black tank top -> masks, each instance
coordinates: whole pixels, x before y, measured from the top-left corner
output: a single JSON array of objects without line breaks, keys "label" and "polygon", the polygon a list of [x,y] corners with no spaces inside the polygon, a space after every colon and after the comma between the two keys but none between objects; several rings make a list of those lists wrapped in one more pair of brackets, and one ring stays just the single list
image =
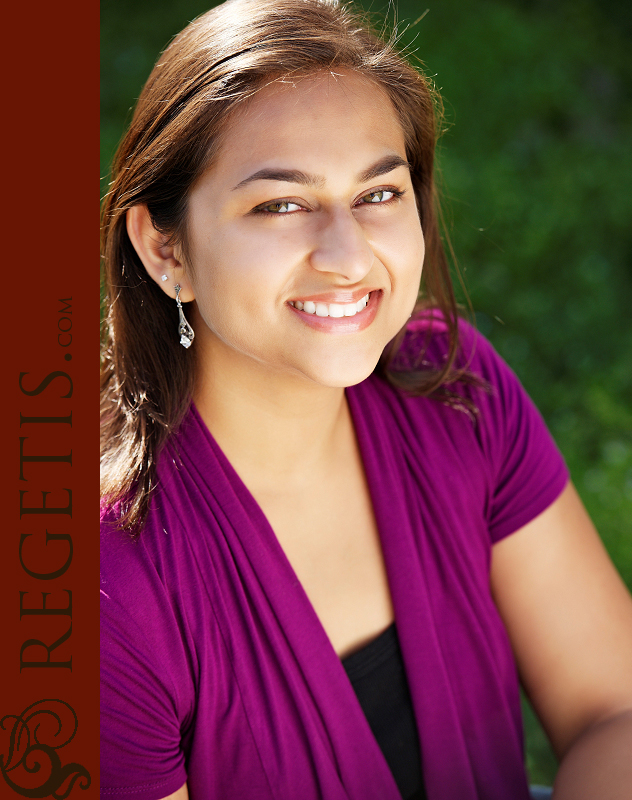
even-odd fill
[{"label": "black tank top", "polygon": [[423,783],[419,741],[411,700],[396,630],[394,623],[368,645],[341,660],[375,737],[389,766],[404,800],[425,800],[426,796]]}]

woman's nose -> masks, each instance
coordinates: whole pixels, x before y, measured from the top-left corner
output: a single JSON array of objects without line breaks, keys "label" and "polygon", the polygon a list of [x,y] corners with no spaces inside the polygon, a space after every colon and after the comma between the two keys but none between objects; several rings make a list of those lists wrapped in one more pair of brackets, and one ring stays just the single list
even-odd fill
[{"label": "woman's nose", "polygon": [[320,271],[336,273],[351,283],[356,283],[363,279],[372,268],[375,256],[362,227],[353,215],[350,208],[329,213],[322,227],[318,233],[318,238],[310,259],[312,267]]}]

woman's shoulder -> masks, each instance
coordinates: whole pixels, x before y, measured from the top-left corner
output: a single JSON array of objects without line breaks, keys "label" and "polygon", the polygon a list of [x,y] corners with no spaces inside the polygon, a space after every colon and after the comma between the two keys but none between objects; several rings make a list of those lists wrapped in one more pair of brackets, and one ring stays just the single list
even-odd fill
[{"label": "woman's shoulder", "polygon": [[106,498],[101,500],[100,517],[100,567],[102,591],[112,599],[116,598],[129,607],[135,602],[145,603],[149,597],[155,603],[158,597],[173,594],[173,584],[179,575],[176,567],[186,555],[185,530],[173,501],[178,492],[171,473],[178,471],[170,448],[166,448],[159,456],[156,484],[151,489],[147,512],[140,525],[131,530],[124,526],[126,502],[133,502],[133,497],[129,500],[125,497],[112,502]]},{"label": "woman's shoulder", "polygon": [[[182,490],[182,484],[190,483],[190,460],[195,461],[205,450],[204,436],[195,407],[191,406],[178,426],[170,435],[155,456],[156,471],[148,495],[148,512],[142,523],[134,528],[134,532],[150,530],[154,533],[161,528],[170,528],[179,525],[179,509],[174,507],[174,500]],[[129,512],[129,504],[136,502],[135,492],[131,491],[126,496],[114,498],[102,497],[100,503],[100,519],[102,536],[106,535],[109,540],[121,548],[137,537],[133,535],[120,535]],[[183,455],[190,456],[183,460]]]},{"label": "woman's shoulder", "polygon": [[[489,493],[490,525],[493,541],[512,532],[546,508],[560,493],[568,481],[568,471],[541,415],[514,372],[498,354],[490,342],[465,320],[458,320],[459,341],[452,374],[436,394],[429,396],[415,396],[414,392],[397,389],[381,378],[375,378],[371,391],[380,398],[379,403],[396,421],[388,427],[393,436],[404,430],[407,446],[417,448],[420,458],[432,450],[436,457],[435,463],[444,465],[465,464],[469,472],[484,476]],[[450,329],[441,313],[432,311],[409,322],[396,362],[397,368],[421,371],[441,368],[450,356]]]},{"label": "woman's shoulder", "polygon": [[[451,329],[443,313],[438,309],[428,309],[409,321],[401,344],[395,359],[396,369],[426,369],[442,367],[450,357]],[[473,384],[488,390],[503,373],[512,373],[511,369],[496,351],[490,341],[484,336],[465,318],[460,317],[456,320],[455,331],[457,345],[454,361],[454,374],[447,379],[457,390],[459,383],[470,384],[471,380],[459,381],[459,377],[466,374],[481,380]]]},{"label": "woman's shoulder", "polygon": [[[543,420],[517,375],[497,352],[491,342],[466,320],[459,318],[456,324],[457,346],[451,370],[439,390],[424,399],[437,400],[440,404],[459,411],[465,410],[481,436],[502,440],[531,419],[537,421],[530,434],[546,430]],[[428,310],[409,322],[394,364],[396,370],[425,371],[441,369],[450,358],[452,330],[439,310]],[[448,414],[446,418],[451,419],[454,415]]]},{"label": "woman's shoulder", "polygon": [[[388,365],[375,373],[367,384],[367,390],[381,394],[386,401],[419,412],[422,420],[437,413],[443,416],[445,424],[461,425],[463,416],[452,412],[463,412],[475,426],[489,416],[498,416],[497,404],[503,405],[506,400],[530,402],[516,375],[496,351],[491,343],[467,319],[459,318],[450,326],[440,310],[432,309],[424,311],[409,321],[395,353],[391,355]],[[439,383],[441,371],[446,372]]]},{"label": "woman's shoulder", "polygon": [[[100,593],[102,657],[126,658],[129,663],[146,662],[170,691],[178,680],[182,685],[174,694],[185,713],[190,711],[192,682],[195,678],[188,665],[202,630],[211,631],[213,627],[213,616],[210,608],[200,609],[199,597],[206,597],[199,572],[199,567],[185,526],[174,511],[169,501],[169,491],[159,484],[153,493],[148,513],[141,529],[133,533],[120,528],[120,504],[103,505],[100,532]],[[160,663],[155,662],[155,653],[160,654]]]},{"label": "woman's shoulder", "polygon": [[195,408],[191,407],[178,429],[174,432],[157,457],[155,480],[150,492],[147,511],[140,527],[132,532],[123,529],[121,523],[125,509],[125,499],[110,504],[106,499],[101,506],[101,581],[107,581],[120,592],[127,592],[127,585],[144,586],[145,595],[167,595],[172,598],[188,596],[187,586],[197,585],[200,580],[200,563],[209,557],[215,546],[214,533],[230,503],[235,503],[233,488],[224,476],[230,471]]}]

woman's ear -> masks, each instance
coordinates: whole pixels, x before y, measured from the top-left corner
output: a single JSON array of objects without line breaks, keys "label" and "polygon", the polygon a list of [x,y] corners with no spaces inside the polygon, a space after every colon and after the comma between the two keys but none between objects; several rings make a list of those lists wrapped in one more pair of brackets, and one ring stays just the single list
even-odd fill
[{"label": "woman's ear", "polygon": [[181,287],[180,299],[184,302],[191,302],[194,298],[194,292],[181,262],[177,257],[175,247],[169,243],[167,236],[157,231],[153,224],[148,210],[145,205],[135,205],[126,212],[126,224],[129,237],[148,274],[170,298],[175,298],[175,287],[178,283]]}]

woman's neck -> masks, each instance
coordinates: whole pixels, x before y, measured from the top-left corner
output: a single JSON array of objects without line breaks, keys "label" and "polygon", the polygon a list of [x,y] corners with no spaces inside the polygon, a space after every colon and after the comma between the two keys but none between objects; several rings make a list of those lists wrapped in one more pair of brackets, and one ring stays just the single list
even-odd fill
[{"label": "woman's neck", "polygon": [[323,387],[304,379],[282,374],[274,375],[260,373],[255,370],[234,370],[229,379],[215,370],[203,370],[194,393],[194,401],[203,420],[226,456],[247,485],[256,485],[263,491],[276,491],[281,486],[290,489],[308,482],[337,458],[340,448],[353,434],[353,427],[343,388]]}]

